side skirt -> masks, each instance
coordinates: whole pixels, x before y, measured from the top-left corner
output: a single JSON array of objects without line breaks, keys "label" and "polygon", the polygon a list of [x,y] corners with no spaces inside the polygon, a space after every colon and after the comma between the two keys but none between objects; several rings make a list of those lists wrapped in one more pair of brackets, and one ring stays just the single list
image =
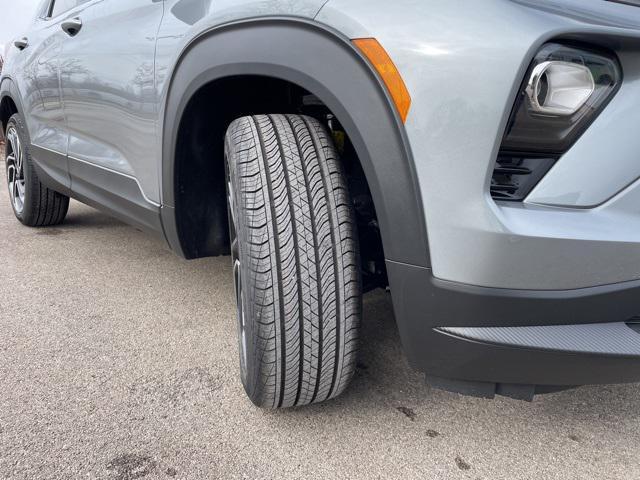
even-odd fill
[{"label": "side skirt", "polygon": [[31,157],[34,163],[39,180],[48,187],[65,195],[71,196],[71,181],[68,172],[66,155],[61,154],[52,150],[34,144],[30,144]]},{"label": "side skirt", "polygon": [[145,197],[136,179],[130,176],[87,162],[63,155],[57,152],[32,144],[31,153],[40,181],[48,187],[113,216],[166,242],[160,215],[160,205],[151,201]]},{"label": "side skirt", "polygon": [[163,231],[160,216],[160,205],[148,200],[144,195],[136,179],[130,176],[101,167],[72,157],[68,157],[69,171],[71,182],[71,196],[80,201],[112,215],[117,218],[148,233],[164,239]]}]

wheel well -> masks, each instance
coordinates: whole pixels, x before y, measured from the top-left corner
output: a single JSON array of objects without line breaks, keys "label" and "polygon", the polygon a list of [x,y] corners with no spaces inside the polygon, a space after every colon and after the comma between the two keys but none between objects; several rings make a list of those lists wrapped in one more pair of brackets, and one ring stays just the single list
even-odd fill
[{"label": "wheel well", "polygon": [[229,250],[227,208],[224,166],[224,138],[228,127],[232,121],[242,116],[269,113],[296,113],[314,116],[331,129],[347,173],[352,198],[356,209],[361,246],[365,289],[368,283],[386,283],[383,248],[372,198],[361,164],[347,135],[329,109],[312,94],[291,82],[265,76],[236,76],[213,81],[199,89],[189,101],[179,124],[175,156],[175,212],[179,238],[185,256],[191,259],[228,254]]},{"label": "wheel well", "polygon": [[5,132],[8,121],[14,114],[18,113],[18,110],[14,101],[8,96],[5,96],[0,103],[0,120],[2,132]]}]

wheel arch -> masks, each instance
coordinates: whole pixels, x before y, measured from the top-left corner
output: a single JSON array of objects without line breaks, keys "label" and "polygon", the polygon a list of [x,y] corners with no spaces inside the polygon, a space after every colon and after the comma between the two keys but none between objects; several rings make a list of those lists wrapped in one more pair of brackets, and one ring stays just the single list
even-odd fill
[{"label": "wheel arch", "polygon": [[21,113],[22,111],[19,94],[16,87],[10,78],[4,78],[0,86],[0,127],[3,133],[6,131],[6,126],[9,119],[16,113]]},{"label": "wheel arch", "polygon": [[184,49],[171,76],[164,104],[162,150],[162,193],[163,197],[162,220],[168,242],[176,252],[188,258],[198,257],[193,252],[185,251],[183,237],[177,217],[177,140],[182,120],[190,101],[203,87],[221,79],[248,76],[258,76],[282,80],[305,89],[323,102],[339,120],[353,144],[370,187],[380,226],[386,259],[426,267],[429,263],[427,234],[419,186],[415,175],[413,159],[403,125],[384,86],[367,61],[348,40],[336,32],[311,21],[288,18],[263,18],[226,24],[203,33]]}]

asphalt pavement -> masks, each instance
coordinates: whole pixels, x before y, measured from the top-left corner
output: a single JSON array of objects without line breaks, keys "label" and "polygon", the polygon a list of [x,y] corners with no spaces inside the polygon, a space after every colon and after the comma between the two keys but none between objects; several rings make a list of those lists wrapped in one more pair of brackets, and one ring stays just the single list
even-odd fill
[{"label": "asphalt pavement", "polygon": [[0,214],[0,478],[21,479],[351,479],[640,479],[640,385],[590,387],[538,397],[531,404],[508,399],[480,400],[434,390],[424,385],[423,376],[406,365],[387,292],[379,291],[366,295],[362,354],[354,382],[342,397],[324,404],[280,412],[257,410],[245,397],[238,375],[235,317],[230,262],[227,257],[187,262],[178,258],[160,242],[93,209],[73,201],[65,225],[37,230],[23,227],[13,218],[2,174]]}]

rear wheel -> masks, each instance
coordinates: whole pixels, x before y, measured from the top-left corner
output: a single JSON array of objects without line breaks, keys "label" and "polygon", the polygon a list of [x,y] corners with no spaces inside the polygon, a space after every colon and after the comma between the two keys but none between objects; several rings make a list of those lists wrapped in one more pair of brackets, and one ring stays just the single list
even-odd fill
[{"label": "rear wheel", "polygon": [[68,211],[69,201],[68,197],[46,187],[39,180],[30,155],[28,138],[20,114],[14,114],[7,123],[5,152],[6,174],[11,204],[16,218],[25,225],[35,227],[55,225],[63,221]]},{"label": "rear wheel", "polygon": [[300,406],[333,398],[344,391],[355,370],[361,312],[361,284],[354,214],[345,179],[332,142],[324,127],[316,119],[295,115],[263,115],[241,118],[232,123],[226,135],[225,150],[232,250],[237,301],[241,374],[246,393],[257,406],[271,408]]}]

